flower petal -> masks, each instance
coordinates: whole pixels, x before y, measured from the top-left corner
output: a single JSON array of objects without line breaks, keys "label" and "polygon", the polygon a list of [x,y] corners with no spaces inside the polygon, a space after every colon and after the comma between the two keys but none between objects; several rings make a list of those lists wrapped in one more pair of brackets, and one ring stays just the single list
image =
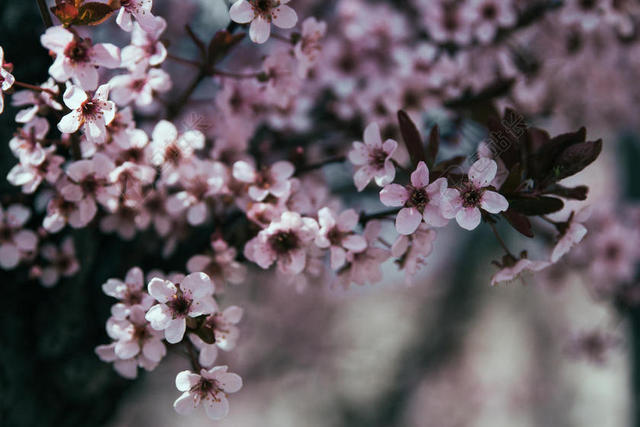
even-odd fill
[{"label": "flower petal", "polygon": [[396,217],[396,221],[395,223],[397,232],[400,234],[407,235],[412,234],[418,227],[422,221],[422,216],[418,210],[414,208],[402,208]]},{"label": "flower petal", "polygon": [[507,199],[499,193],[491,191],[485,191],[482,196],[480,206],[485,210],[491,213],[496,213],[508,210],[509,205]]},{"label": "flower petal", "polygon": [[497,171],[497,165],[495,161],[489,158],[480,158],[471,166],[468,174],[469,178],[474,185],[479,188],[485,187],[495,178]]},{"label": "flower petal", "polygon": [[409,197],[409,193],[405,187],[398,184],[389,184],[382,189],[380,193],[380,201],[386,206],[403,206]]}]

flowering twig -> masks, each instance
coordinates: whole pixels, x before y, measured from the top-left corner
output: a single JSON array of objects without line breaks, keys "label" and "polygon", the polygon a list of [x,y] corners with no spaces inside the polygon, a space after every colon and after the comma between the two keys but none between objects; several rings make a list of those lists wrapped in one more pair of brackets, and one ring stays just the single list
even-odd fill
[{"label": "flowering twig", "polygon": [[16,81],[15,80],[14,85],[39,92],[45,92],[53,96],[57,96],[58,94],[53,91],[53,90],[30,84],[21,82],[20,81]]},{"label": "flowering twig", "polygon": [[506,244],[502,238],[499,234],[496,228],[494,223],[490,222],[488,222],[497,240],[506,253],[508,255],[514,258],[516,258],[511,252],[506,245]]},{"label": "flowering twig", "polygon": [[394,208],[370,214],[362,213],[360,217],[359,222],[364,225],[370,220],[379,219],[383,219],[395,215],[399,212],[400,208]]},{"label": "flowering twig", "polygon": [[299,174],[319,169],[329,164],[337,163],[341,163],[346,161],[346,156],[335,156],[316,163],[311,164],[300,167],[296,169],[296,174]]}]

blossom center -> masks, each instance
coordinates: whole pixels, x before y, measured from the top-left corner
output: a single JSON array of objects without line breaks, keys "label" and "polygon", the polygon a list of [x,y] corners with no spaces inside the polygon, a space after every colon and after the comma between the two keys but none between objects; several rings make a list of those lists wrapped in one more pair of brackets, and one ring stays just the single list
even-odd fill
[{"label": "blossom center", "polygon": [[298,236],[294,232],[289,230],[290,231],[281,231],[276,233],[269,238],[269,243],[275,252],[280,255],[289,253],[289,252],[298,248],[300,243]]},{"label": "blossom center", "polygon": [[417,208],[421,213],[430,201],[428,194],[424,188],[413,188],[410,194],[409,198],[406,203],[408,207],[413,207]]},{"label": "blossom center", "polygon": [[89,100],[84,102],[81,106],[82,115],[85,117],[89,118],[93,118],[97,117],[101,115],[98,103],[95,102],[91,100]]},{"label": "blossom center", "polygon": [[189,313],[190,307],[191,309],[192,300],[186,296],[182,291],[178,290],[176,294],[172,295],[171,299],[167,303],[167,305],[173,313],[174,317],[178,317],[185,316]]},{"label": "blossom center", "polygon": [[73,63],[79,63],[88,62],[89,58],[89,48],[85,42],[75,40],[70,43],[66,47],[64,52],[65,56],[69,58]]},{"label": "blossom center", "polygon": [[334,227],[328,232],[327,237],[332,246],[340,246],[341,243],[344,237],[344,233],[339,230],[338,227]]},{"label": "blossom center", "polygon": [[480,204],[484,190],[468,185],[467,188],[462,190],[461,193],[462,203],[465,208],[478,206]]},{"label": "blossom center", "polygon": [[376,148],[369,153],[369,163],[378,169],[382,169],[385,167],[385,163],[387,158],[387,154],[384,150],[380,148]]},{"label": "blossom center", "polygon": [[488,20],[492,20],[495,19],[497,14],[497,10],[495,4],[492,3],[488,3],[483,6],[482,11],[482,17]]},{"label": "blossom center", "polygon": [[280,5],[280,1],[276,0],[251,0],[250,3],[253,9],[255,14],[259,15],[266,19],[270,21],[271,19],[271,13],[272,9],[276,8]]},{"label": "blossom center", "polygon": [[201,377],[200,381],[189,390],[193,393],[200,395],[204,399],[211,397],[215,401],[219,401],[218,394],[222,390],[217,381]]}]

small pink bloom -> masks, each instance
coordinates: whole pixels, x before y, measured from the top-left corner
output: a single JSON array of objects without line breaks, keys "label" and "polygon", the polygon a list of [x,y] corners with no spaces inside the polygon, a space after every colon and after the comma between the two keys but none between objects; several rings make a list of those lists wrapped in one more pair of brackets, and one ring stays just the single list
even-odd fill
[{"label": "small pink bloom", "polygon": [[120,0],[121,7],[116,18],[116,22],[121,29],[128,32],[132,31],[133,27],[133,18],[146,32],[153,32],[157,27],[159,25],[156,17],[151,14],[151,11],[153,0]]},{"label": "small pink bloom", "polygon": [[577,213],[572,213],[568,221],[563,224],[564,229],[552,251],[550,261],[553,263],[557,262],[561,257],[568,253],[571,248],[581,242],[587,233],[587,228],[582,224],[587,220],[590,215],[590,210],[585,208]]},{"label": "small pink bloom", "polygon": [[10,270],[16,267],[20,262],[24,258],[36,249],[38,242],[38,238],[35,232],[23,228],[31,216],[31,211],[27,207],[17,204],[9,206],[5,211],[0,204],[0,268]]},{"label": "small pink bloom", "polygon": [[406,235],[413,233],[424,219],[425,224],[437,227],[445,226],[449,222],[443,215],[441,205],[448,191],[446,178],[440,178],[429,185],[429,172],[425,163],[421,161],[411,176],[411,184],[405,187],[397,184],[390,184],[384,187],[380,194],[380,201],[387,206],[402,206],[396,218],[396,228],[398,233]]},{"label": "small pink bloom", "polygon": [[209,275],[217,285],[223,284],[227,282],[234,284],[238,284],[243,282],[246,276],[246,267],[242,264],[236,261],[237,252],[235,248],[231,247],[220,237],[211,241],[211,252],[207,254],[195,255],[190,258],[187,263],[187,271],[192,272],[201,271]]},{"label": "small pink bloom", "polygon": [[400,235],[391,248],[391,256],[398,258],[397,263],[400,269],[404,270],[405,276],[405,283],[410,284],[413,279],[425,263],[425,258],[430,255],[433,249],[433,243],[436,237],[436,232],[428,227],[425,223],[422,223],[414,233],[410,235]]},{"label": "small pink bloom", "polygon": [[144,289],[144,279],[142,270],[137,267],[133,267],[127,273],[124,281],[113,278],[107,280],[102,286],[103,292],[108,295],[121,301],[112,306],[111,312],[113,317],[119,320],[125,319],[131,312],[132,308],[138,306],[146,311],[153,305],[154,299]]},{"label": "small pink bloom", "polygon": [[109,83],[111,90],[111,97],[118,105],[123,106],[133,102],[140,107],[149,105],[153,102],[155,94],[160,93],[165,93],[171,88],[172,84],[170,77],[165,71],[157,68],[152,68],[147,71],[143,69],[138,69],[130,74],[119,75],[112,78]]},{"label": "small pink bloom", "polygon": [[283,213],[279,220],[271,223],[267,228],[263,230],[245,246],[245,256],[266,270],[277,260],[278,267],[283,273],[293,275],[301,273],[305,269],[307,254],[307,246],[315,239],[318,229],[318,223],[313,218],[301,217],[299,213],[287,211]]},{"label": "small pink bloom", "polygon": [[512,281],[519,277],[526,272],[537,272],[543,270],[552,264],[548,261],[534,261],[523,257],[519,259],[516,259],[508,255],[504,257],[501,269],[492,276],[491,281],[492,286],[502,282]]},{"label": "small pink bloom", "polygon": [[49,27],[41,37],[41,44],[56,55],[56,59],[49,69],[50,75],[59,82],[65,82],[70,79],[84,90],[95,90],[98,84],[98,75],[97,66],[103,66],[107,68],[115,68],[120,66],[120,53],[119,48],[112,44],[106,43],[93,45],[90,39],[81,39],[68,30],[61,26]]},{"label": "small pink bloom", "polygon": [[46,82],[42,83],[40,87],[50,90],[46,91],[35,92],[31,90],[26,90],[16,91],[12,96],[12,105],[17,106],[31,106],[18,112],[15,119],[19,123],[27,123],[32,121],[40,110],[46,108],[51,108],[58,111],[62,110],[63,106],[55,100],[49,91],[58,94],[59,90],[58,86],[51,77]]},{"label": "small pink bloom", "polygon": [[225,418],[229,411],[229,406],[227,398],[228,394],[234,393],[238,391],[242,388],[242,381],[241,377],[234,373],[227,372],[227,366],[217,366],[208,370],[202,369],[199,375],[190,371],[186,370],[179,373],[176,378],[176,388],[183,393],[174,403],[174,407],[177,412],[181,414],[186,414],[191,412],[202,403],[209,418],[213,420],[219,420]]},{"label": "small pink bloom", "polygon": [[203,273],[192,273],[187,276],[179,283],[175,284],[171,281],[158,278],[152,279],[148,285],[148,292],[160,303],[151,307],[146,314],[146,319],[150,322],[153,329],[165,331],[165,337],[168,342],[174,344],[182,340],[186,329],[186,317],[197,317],[204,314],[210,314],[217,311],[217,306],[213,298],[214,286],[209,277]]},{"label": "small pink bloom", "polygon": [[72,111],[63,117],[58,124],[58,129],[63,133],[75,133],[82,125],[84,134],[87,139],[90,143],[99,144],[104,143],[107,139],[107,131],[106,127],[114,119],[116,110],[115,105],[112,101],[108,101],[109,85],[102,85],[94,93],[93,98],[89,98],[83,90],[76,86],[68,85],[63,97],[64,102]]},{"label": "small pink bloom", "polygon": [[468,230],[473,230],[480,224],[481,218],[480,208],[490,213],[498,213],[508,209],[508,201],[500,194],[494,191],[489,190],[489,185],[496,175],[497,170],[497,166],[496,162],[488,158],[481,158],[470,167],[468,174],[468,180],[459,185],[457,190],[447,195],[446,200],[442,202],[443,209],[443,213],[446,218],[451,218],[455,217],[460,226]]},{"label": "small pink bloom", "polygon": [[359,218],[358,214],[352,209],[347,210],[336,216],[328,207],[324,207],[318,213],[318,220],[320,227],[319,233],[315,240],[316,245],[321,248],[329,248],[330,252],[331,268],[336,270],[342,267],[346,262],[348,252],[358,253],[366,249],[367,243],[364,237],[356,234],[353,230],[357,227]]},{"label": "small pink bloom", "polygon": [[294,27],[298,19],[295,11],[285,4],[290,0],[238,0],[231,6],[230,13],[230,17],[232,21],[242,24],[251,23],[249,34],[252,41],[259,44],[266,42],[270,35],[270,29],[271,23],[280,28],[287,29]]},{"label": "small pink bloom", "polygon": [[381,223],[378,221],[369,221],[365,227],[363,234],[367,243],[367,248],[363,251],[357,253],[349,252],[347,255],[347,264],[337,272],[337,277],[340,283],[346,287],[353,283],[360,285],[379,283],[383,277],[381,265],[392,255],[388,249],[376,246],[381,229]]},{"label": "small pink bloom", "polygon": [[251,198],[256,201],[262,201],[270,194],[278,198],[285,198],[289,195],[291,187],[290,179],[295,171],[294,167],[290,162],[284,161],[275,162],[271,167],[257,171],[250,163],[243,161],[238,161],[233,166],[233,177],[237,180],[249,184],[248,193]]},{"label": "small pink bloom", "polygon": [[362,191],[373,177],[378,186],[383,186],[392,182],[395,177],[395,168],[391,158],[396,149],[398,144],[395,140],[389,139],[383,143],[381,139],[379,127],[376,123],[371,123],[366,128],[364,132],[364,142],[353,142],[353,148],[348,155],[350,162],[359,167],[354,176],[354,181],[358,191]]},{"label": "small pink bloom", "polygon": [[310,70],[315,64],[319,57],[320,52],[322,48],[320,41],[325,35],[327,27],[326,22],[318,21],[313,17],[308,17],[302,24],[302,32],[300,41],[294,46],[294,52],[296,57],[299,62],[298,67],[298,76],[301,78],[306,78]]},{"label": "small pink bloom", "polygon": [[59,248],[52,244],[43,245],[40,251],[40,256],[50,263],[43,267],[39,278],[42,285],[48,287],[55,285],[58,281],[60,277],[69,277],[74,275],[79,271],[80,267],[76,255],[75,247],[72,238],[66,237]]},{"label": "small pink bloom", "polygon": [[167,56],[167,51],[165,45],[160,41],[160,37],[165,30],[167,25],[166,21],[160,17],[156,17],[155,27],[152,32],[145,31],[137,22],[133,24],[133,29],[131,37],[131,44],[123,48],[121,56],[122,61],[121,66],[127,68],[131,71],[138,69],[146,69],[150,66],[157,66],[164,62]]}]

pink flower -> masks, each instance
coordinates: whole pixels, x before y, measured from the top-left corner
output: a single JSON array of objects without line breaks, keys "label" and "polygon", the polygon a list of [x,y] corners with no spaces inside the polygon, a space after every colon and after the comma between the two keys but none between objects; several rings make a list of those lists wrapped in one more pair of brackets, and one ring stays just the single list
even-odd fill
[{"label": "pink flower", "polygon": [[473,230],[480,224],[481,218],[480,208],[490,213],[498,213],[508,209],[508,201],[500,194],[494,191],[490,191],[488,186],[495,177],[497,170],[497,166],[496,162],[488,158],[481,158],[470,167],[468,174],[468,180],[459,185],[456,191],[447,195],[447,201],[443,201],[443,213],[446,218],[451,218],[455,217],[458,224],[463,228],[469,230]]},{"label": "pink flower", "polygon": [[436,232],[428,227],[425,223],[421,223],[417,230],[412,235],[400,235],[391,248],[391,255],[399,259],[396,262],[405,274],[405,282],[409,284],[425,263],[424,259],[431,254],[433,247],[433,243],[436,237]]},{"label": "pink flower", "polygon": [[203,273],[192,273],[185,277],[179,284],[175,284],[168,280],[155,278],[150,281],[148,287],[149,293],[160,303],[151,307],[146,314],[146,318],[151,324],[152,328],[165,331],[165,337],[168,342],[174,344],[182,340],[185,332],[187,317],[197,317],[204,314],[210,314],[216,311],[217,307],[213,298],[214,286],[209,277]]},{"label": "pink flower", "polygon": [[9,146],[14,155],[20,159],[21,163],[38,165],[43,162],[46,155],[41,143],[49,131],[49,123],[45,118],[35,117],[33,120],[27,123],[15,133],[14,137],[9,142]]},{"label": "pink flower", "polygon": [[139,306],[134,306],[126,319],[120,319],[110,318],[107,324],[107,332],[112,339],[116,340],[114,351],[117,357],[121,359],[129,359],[137,356],[141,354],[150,361],[158,363],[166,354],[166,348],[162,340],[162,333],[150,327],[148,322],[145,318],[145,310]]},{"label": "pink flower", "polygon": [[581,242],[587,233],[587,228],[582,224],[589,218],[591,211],[585,208],[577,213],[572,213],[567,222],[562,224],[564,229],[561,235],[553,249],[551,254],[550,261],[553,263],[557,262],[561,257],[568,253],[571,248]]},{"label": "pink flower", "polygon": [[7,179],[10,183],[16,186],[22,186],[22,192],[28,194],[34,193],[44,179],[53,185],[56,182],[62,173],[61,165],[64,161],[64,157],[54,154],[57,147],[51,146],[42,150],[44,156],[37,165],[31,162],[26,163],[22,162],[14,166],[8,174]]},{"label": "pink flower", "polygon": [[242,380],[240,376],[234,373],[227,372],[227,366],[217,366],[208,370],[202,369],[199,375],[187,370],[178,373],[176,380],[176,388],[183,393],[174,403],[174,407],[177,412],[181,414],[186,414],[191,412],[202,403],[209,418],[213,420],[220,420],[227,416],[229,410],[229,406],[227,398],[228,394],[234,393],[238,391],[242,388]]},{"label": "pink flower", "polygon": [[146,69],[150,66],[157,66],[164,62],[167,56],[167,51],[165,46],[160,40],[161,34],[165,31],[167,24],[165,20],[160,17],[156,17],[156,26],[153,31],[149,32],[144,30],[138,23],[133,23],[133,30],[131,36],[131,44],[122,49],[121,57],[122,61],[121,66],[127,68],[132,71],[138,69]]},{"label": "pink flower", "polygon": [[152,68],[147,71],[140,68],[130,74],[119,75],[112,78],[109,83],[111,90],[111,97],[118,105],[123,106],[135,101],[136,106],[145,106],[149,105],[153,102],[155,94],[167,92],[171,88],[172,84],[170,77],[165,71],[156,68]]},{"label": "pink flower", "polygon": [[439,227],[446,225],[449,221],[443,215],[441,205],[447,193],[453,191],[447,188],[447,178],[440,178],[429,185],[429,172],[425,163],[421,161],[411,176],[411,184],[405,187],[397,184],[390,184],[384,187],[380,193],[380,201],[387,206],[402,206],[396,218],[396,230],[401,234],[407,235],[413,233],[423,220],[428,225]]},{"label": "pink flower", "polygon": [[272,222],[267,228],[263,230],[245,246],[245,256],[266,270],[277,260],[278,267],[283,273],[293,275],[301,273],[305,269],[307,246],[315,239],[318,229],[318,223],[313,218],[301,217],[299,213],[287,211],[283,213],[278,221]]},{"label": "pink flower", "polygon": [[275,162],[270,168],[257,171],[250,163],[243,161],[234,162],[233,169],[233,177],[237,180],[249,184],[248,193],[251,198],[256,201],[262,201],[270,194],[278,198],[284,198],[289,195],[291,187],[290,179],[295,171],[294,167],[290,162],[284,161]]},{"label": "pink flower", "polygon": [[10,89],[13,85],[15,81],[14,77],[7,68],[12,68],[8,63],[6,68],[5,66],[4,59],[4,52],[2,47],[0,47],[0,115],[4,109],[4,96],[3,92],[5,92]]},{"label": "pink flower", "polygon": [[97,66],[103,66],[107,68],[115,68],[120,66],[120,53],[119,48],[112,44],[107,43],[92,45],[91,39],[81,39],[68,30],[60,26],[48,28],[46,32],[41,37],[41,43],[56,55],[56,59],[49,69],[50,75],[59,82],[65,82],[70,79],[84,90],[95,90],[98,84],[98,75]]},{"label": "pink flower", "polygon": [[301,78],[306,78],[310,70],[314,65],[318,59],[322,47],[320,41],[326,34],[327,26],[325,22],[318,21],[313,17],[308,17],[302,24],[302,34],[300,39],[293,49],[298,62],[298,76]]},{"label": "pink flower", "polygon": [[97,144],[104,143],[107,139],[107,127],[115,117],[115,105],[112,101],[108,101],[109,85],[102,85],[94,93],[93,98],[89,98],[83,90],[76,86],[68,85],[63,97],[64,102],[72,111],[63,117],[58,124],[58,129],[63,133],[75,133],[82,125],[84,134],[89,142]]},{"label": "pink flower", "polygon": [[354,181],[358,191],[362,191],[373,177],[378,186],[383,186],[392,182],[395,177],[395,168],[391,158],[397,147],[397,141],[389,139],[383,143],[381,139],[379,127],[376,123],[371,123],[366,128],[364,132],[364,142],[353,142],[353,148],[348,155],[350,162],[359,167],[354,176]]},{"label": "pink flower", "polygon": [[17,204],[9,206],[5,211],[0,204],[0,268],[7,270],[11,270],[19,264],[20,260],[36,249],[38,242],[38,237],[34,231],[23,229],[24,224],[28,221],[31,215],[31,211],[27,207]]},{"label": "pink flower", "polygon": [[230,306],[222,312],[217,312],[207,317],[197,332],[209,342],[206,342],[199,336],[193,333],[189,334],[189,338],[192,342],[199,350],[199,362],[202,366],[209,367],[213,365],[217,357],[218,347],[226,352],[234,349],[239,335],[239,331],[236,325],[241,319],[243,315],[243,311],[240,307],[234,306]]},{"label": "pink flower", "polygon": [[27,123],[33,120],[40,109],[51,108],[58,111],[62,110],[63,106],[54,99],[49,91],[51,91],[56,94],[58,94],[59,90],[58,86],[52,78],[49,78],[46,82],[42,83],[40,87],[50,90],[46,91],[35,92],[31,90],[23,90],[15,92],[12,96],[12,105],[17,106],[22,106],[31,105],[31,106],[18,112],[15,119],[19,123]]},{"label": "pink flower", "polygon": [[243,282],[246,276],[246,267],[242,264],[236,261],[237,252],[235,248],[229,246],[222,238],[218,238],[211,241],[211,252],[207,254],[195,255],[190,258],[187,263],[187,271],[192,272],[201,271],[209,275],[217,285],[223,284],[227,282],[234,284],[238,284]]},{"label": "pink flower", "polygon": [[268,79],[264,93],[264,101],[281,109],[285,109],[289,108],[300,92],[302,84],[301,80],[296,72],[296,64],[288,49],[279,49],[267,56],[263,62],[263,70]]},{"label": "pink flower", "polygon": [[280,28],[287,29],[294,27],[298,19],[295,11],[285,4],[290,0],[238,0],[231,6],[230,13],[230,17],[232,21],[242,24],[251,22],[249,34],[252,41],[260,44],[266,42],[270,35],[270,29],[271,23]]},{"label": "pink flower", "polygon": [[471,0],[470,4],[467,6],[470,20],[474,23],[476,36],[483,43],[487,43],[491,41],[500,27],[509,27],[516,23],[516,15],[513,9],[513,5],[511,1],[499,0]]},{"label": "pink flower", "polygon": [[126,274],[124,281],[113,278],[109,279],[102,285],[102,289],[105,294],[117,299],[120,301],[112,306],[111,311],[112,316],[116,319],[121,320],[125,319],[131,312],[132,308],[139,307],[146,311],[153,305],[154,299],[144,289],[144,279],[142,270],[137,267],[133,267]]},{"label": "pink flower", "polygon": [[42,268],[39,278],[42,285],[48,287],[55,285],[61,276],[66,277],[70,277],[76,274],[80,268],[76,255],[75,246],[71,237],[67,237],[63,241],[59,249],[54,244],[47,244],[42,246],[40,250],[40,254],[43,259],[50,263]]},{"label": "pink flower", "polygon": [[[179,166],[182,162],[193,157],[194,151],[204,148],[205,139],[204,135],[199,130],[188,130],[180,135],[174,124],[166,120],[160,120],[156,125],[152,134],[152,141],[150,145],[152,156],[151,160],[154,165],[163,165],[166,171],[175,172],[175,168]],[[180,177],[174,176],[169,183],[173,183]]]},{"label": "pink flower", "polygon": [[152,15],[151,12],[152,4],[153,0],[120,0],[121,7],[116,18],[116,22],[121,29],[128,32],[132,31],[133,27],[133,18],[147,32],[152,32],[157,28],[158,24],[157,18]]},{"label": "pink flower", "polygon": [[70,181],[66,183],[61,183],[60,192],[66,201],[75,202],[86,201],[94,206],[90,209],[95,216],[96,207],[95,202],[97,201],[110,210],[116,210],[118,203],[118,199],[120,195],[120,189],[118,185],[112,185],[109,180],[109,175],[115,167],[112,160],[102,153],[98,153],[91,159],[79,160],[70,164],[67,170],[67,175]]},{"label": "pink flower", "polygon": [[381,266],[391,255],[389,250],[375,245],[378,239],[381,229],[381,223],[378,221],[369,221],[365,227],[363,234],[367,242],[367,248],[363,251],[356,253],[351,252],[347,253],[347,262],[345,266],[337,272],[337,278],[345,287],[352,283],[360,285],[364,285],[368,283],[372,284],[380,282],[383,277]]},{"label": "pink flower", "polygon": [[346,210],[336,217],[334,213],[327,207],[323,207],[318,213],[318,220],[320,227],[319,232],[315,240],[316,245],[321,248],[330,248],[331,269],[335,270],[339,269],[345,264],[348,251],[356,253],[361,252],[366,249],[367,243],[364,237],[356,234],[352,231],[357,227],[359,218],[358,214],[352,209]]}]

